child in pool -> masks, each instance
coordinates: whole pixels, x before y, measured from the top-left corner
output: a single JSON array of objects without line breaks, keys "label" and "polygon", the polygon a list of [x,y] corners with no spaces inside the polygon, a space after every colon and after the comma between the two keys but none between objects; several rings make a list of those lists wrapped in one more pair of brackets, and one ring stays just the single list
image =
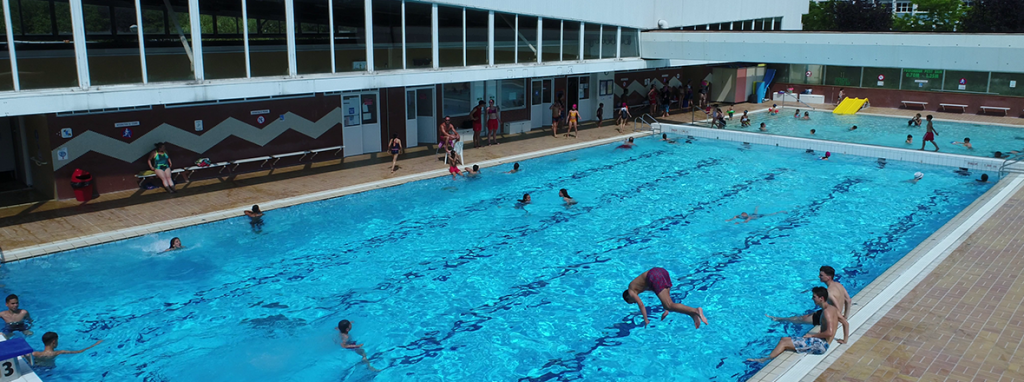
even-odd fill
[{"label": "child in pool", "polygon": [[364,344],[357,344],[356,341],[348,334],[352,327],[352,323],[348,320],[343,320],[338,323],[337,329],[340,333],[340,343],[343,348],[353,350],[362,357],[362,361],[366,364],[368,368],[374,371],[378,369],[373,368],[369,362],[365,352],[362,348]]},{"label": "child in pool", "polygon": [[970,138],[963,138],[965,139],[961,142],[954,141],[950,143],[954,145],[962,145],[968,149],[973,149],[973,148],[970,142]]},{"label": "child in pool", "polygon": [[55,358],[62,354],[77,354],[88,350],[104,341],[100,340],[96,342],[96,343],[84,349],[75,351],[60,350],[56,350],[58,343],[58,334],[54,332],[46,332],[42,338],[45,347],[43,351],[36,351],[32,353],[34,360],[34,366],[51,367],[55,367]]}]

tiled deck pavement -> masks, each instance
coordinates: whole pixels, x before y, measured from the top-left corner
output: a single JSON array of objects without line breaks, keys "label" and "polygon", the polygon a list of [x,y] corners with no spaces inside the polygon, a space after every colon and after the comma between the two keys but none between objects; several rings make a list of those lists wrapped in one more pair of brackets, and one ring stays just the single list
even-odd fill
[{"label": "tiled deck pavement", "polygon": [[1024,192],[1018,192],[999,209],[955,250],[869,330],[852,334],[863,336],[818,377],[817,381],[1024,381],[1024,276]]},{"label": "tiled deck pavement", "polygon": [[[390,174],[391,155],[383,153],[363,155],[310,164],[229,176],[219,179],[202,180],[180,185],[178,194],[172,196],[161,189],[135,190],[107,193],[83,205],[74,200],[48,201],[0,208],[0,249],[6,251],[140,226],[152,223],[168,221],[226,209],[237,209],[239,214],[252,205],[370,182],[446,168],[432,146],[409,149],[398,161],[400,168],[394,175]],[[552,136],[549,128],[500,139],[501,144],[474,149],[467,141],[464,156],[468,166],[481,161],[622,135],[612,126],[613,122],[605,121],[603,128],[595,129],[593,123],[582,124],[578,139]]]}]

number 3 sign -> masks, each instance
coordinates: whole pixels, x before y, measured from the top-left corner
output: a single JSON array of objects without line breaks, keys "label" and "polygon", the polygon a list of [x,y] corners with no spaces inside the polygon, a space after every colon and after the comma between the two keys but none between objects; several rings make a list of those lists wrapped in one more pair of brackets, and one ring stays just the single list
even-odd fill
[{"label": "number 3 sign", "polygon": [[21,378],[22,372],[20,365],[21,361],[17,357],[24,355],[31,354],[33,350],[23,338],[15,338],[7,341],[0,342],[0,382],[8,382]]},{"label": "number 3 sign", "polygon": [[0,382],[4,382],[13,381],[21,377],[20,369],[18,366],[17,358],[12,359],[8,359],[0,361]]}]

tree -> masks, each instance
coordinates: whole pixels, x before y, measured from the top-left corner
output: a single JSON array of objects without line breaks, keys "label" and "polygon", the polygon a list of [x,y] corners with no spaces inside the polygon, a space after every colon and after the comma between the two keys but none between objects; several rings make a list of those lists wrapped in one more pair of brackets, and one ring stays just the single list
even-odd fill
[{"label": "tree", "polygon": [[976,0],[975,5],[968,10],[962,20],[962,31],[978,33],[1024,33],[1024,12],[1020,11],[1024,8],[1024,0]]},{"label": "tree", "polygon": [[826,2],[819,2],[811,1],[808,13],[802,16],[803,30],[810,31],[831,31],[836,30],[835,19],[833,10],[835,0],[830,0]]},{"label": "tree", "polygon": [[894,15],[893,20],[893,29],[899,31],[935,31],[950,32],[960,30],[959,25],[966,11],[967,7],[962,6],[962,0],[915,0],[914,4],[917,6],[917,11],[922,13],[899,15]]}]

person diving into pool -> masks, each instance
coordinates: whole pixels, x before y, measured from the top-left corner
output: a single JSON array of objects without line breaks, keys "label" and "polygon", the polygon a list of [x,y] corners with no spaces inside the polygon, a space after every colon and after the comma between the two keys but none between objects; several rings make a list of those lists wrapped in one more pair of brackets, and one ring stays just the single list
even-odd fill
[{"label": "person diving into pool", "polygon": [[664,320],[670,311],[689,315],[693,320],[696,328],[700,328],[701,322],[707,326],[708,322],[701,307],[694,308],[674,302],[669,294],[672,286],[671,278],[666,270],[657,266],[643,273],[630,282],[628,288],[623,292],[622,297],[628,304],[637,304],[643,316],[645,328],[649,323],[646,309],[639,294],[648,290],[653,291],[658,297],[665,310],[660,318]]},{"label": "person diving into pool", "polygon": [[733,224],[747,223],[753,220],[778,214],[787,213],[787,211],[780,211],[769,214],[759,214],[758,211],[759,206],[755,206],[755,209],[753,213],[749,214],[745,212],[741,212],[741,214],[735,216],[725,221],[727,222],[739,219],[743,219],[743,221],[738,221]]}]

